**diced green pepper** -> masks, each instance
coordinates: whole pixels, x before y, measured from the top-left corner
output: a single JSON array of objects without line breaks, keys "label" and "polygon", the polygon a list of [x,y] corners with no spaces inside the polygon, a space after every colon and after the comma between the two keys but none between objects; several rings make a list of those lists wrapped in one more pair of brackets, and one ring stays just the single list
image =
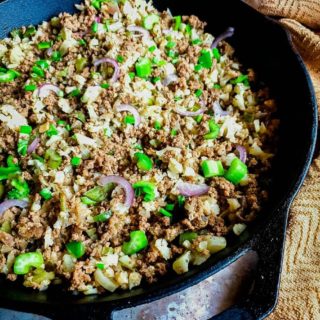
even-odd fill
[{"label": "diced green pepper", "polygon": [[19,139],[18,142],[17,148],[17,152],[22,156],[26,156],[28,147],[28,140],[24,139]]},{"label": "diced green pepper", "polygon": [[50,200],[52,198],[52,194],[50,190],[47,188],[42,189],[39,193],[42,197],[42,198],[46,200]]},{"label": "diced green pepper", "polygon": [[177,135],[178,133],[179,132],[175,129],[172,129],[170,133],[171,136],[173,137]]},{"label": "diced green pepper", "polygon": [[113,190],[114,186],[112,183],[109,183],[104,186],[98,186],[91,189],[84,194],[84,197],[80,198],[83,203],[84,201],[88,203],[85,204],[97,204],[105,200],[111,192]]},{"label": "diced green pepper", "polygon": [[23,35],[24,37],[28,37],[33,36],[36,32],[36,28],[33,26],[29,26],[26,30],[24,34]]},{"label": "diced green pepper", "polygon": [[25,91],[31,91],[31,92],[36,90],[37,88],[38,87],[34,84],[28,84],[30,85],[25,85],[24,88]]},{"label": "diced green pepper", "polygon": [[44,262],[42,254],[39,252],[30,252],[26,253],[19,254],[15,259],[13,268],[13,272],[18,275],[22,275],[26,274],[30,272],[31,268],[39,268],[43,266]]},{"label": "diced green pepper", "polygon": [[207,160],[206,160],[202,162],[201,167],[205,178],[209,178],[217,176],[223,176],[224,174],[224,169],[222,164],[221,161]]},{"label": "diced green pepper", "polygon": [[144,201],[148,202],[154,200],[156,196],[156,188],[154,184],[150,182],[146,181],[140,181],[133,184],[133,188],[135,191],[136,196],[142,196],[140,195],[144,194]]},{"label": "diced green pepper", "polygon": [[56,127],[52,124],[50,124],[49,128],[46,132],[47,136],[50,137],[55,136],[53,135],[58,135],[58,131]]},{"label": "diced green pepper", "polygon": [[33,66],[32,69],[33,74],[34,74],[42,78],[46,77],[45,76],[45,72],[42,70],[43,69],[37,66]]},{"label": "diced green pepper", "polygon": [[73,90],[68,94],[68,97],[77,97],[81,95],[81,90],[77,88]]},{"label": "diced green pepper", "polygon": [[126,124],[134,125],[135,124],[135,120],[134,116],[128,115],[126,117],[125,115],[123,122],[124,120],[125,125]]},{"label": "diced green pepper", "polygon": [[98,23],[95,21],[94,21],[91,26],[91,30],[93,33],[97,33],[98,29]]},{"label": "diced green pepper", "polygon": [[136,158],[138,168],[143,171],[147,171],[151,170],[153,166],[153,162],[152,161],[148,156],[143,153],[139,152],[138,152],[134,154],[135,160]]},{"label": "diced green pepper", "polygon": [[202,94],[204,92],[200,89],[197,89],[195,93],[195,96],[199,98]]},{"label": "diced green pepper", "polygon": [[192,33],[192,28],[190,24],[187,24],[186,27],[185,31],[190,37]]},{"label": "diced green pepper", "polygon": [[0,83],[5,83],[13,81],[18,77],[17,73],[13,70],[4,70],[6,71],[1,71],[0,74]]},{"label": "diced green pepper", "polygon": [[220,127],[216,124],[214,120],[210,120],[208,121],[209,129],[209,133],[208,133],[203,137],[207,140],[212,139],[216,139],[218,136],[220,131]]},{"label": "diced green pepper", "polygon": [[53,169],[57,169],[60,166],[62,162],[62,158],[58,153],[51,149],[47,149],[45,153],[45,160],[47,160],[47,164],[49,168]]},{"label": "diced green pepper", "polygon": [[122,246],[122,251],[127,255],[131,255],[136,253],[144,249],[148,246],[148,240],[145,233],[141,230],[137,230],[135,231],[130,232],[130,241],[128,242],[124,242]]},{"label": "diced green pepper", "polygon": [[110,85],[109,83],[104,83],[100,85],[102,87],[100,88],[107,89],[111,86]]},{"label": "diced green pepper", "polygon": [[174,22],[175,22],[174,26],[174,30],[177,31],[178,31],[181,25],[182,21],[182,17],[180,16],[177,16],[173,17]]},{"label": "diced green pepper", "polygon": [[82,242],[78,241],[73,241],[66,244],[67,251],[76,258],[80,258],[85,254],[86,250],[85,246]]},{"label": "diced green pepper", "polygon": [[38,44],[38,49],[42,50],[51,48],[52,44],[52,42],[44,41],[39,43]]},{"label": "diced green pepper", "polygon": [[18,167],[0,167],[0,182],[1,180],[5,180],[7,179],[12,175],[16,174],[16,173],[20,172],[20,168]]},{"label": "diced green pepper", "polygon": [[42,69],[44,70],[49,68],[50,64],[49,64],[48,60],[38,60],[37,62],[36,60],[36,65]]},{"label": "diced green pepper", "polygon": [[175,206],[174,204],[167,204],[165,207],[165,209],[169,211],[173,211]]},{"label": "diced green pepper", "polygon": [[105,265],[102,263],[97,263],[96,266],[98,269],[103,270],[105,269]]},{"label": "diced green pepper", "polygon": [[94,222],[104,222],[108,220],[112,215],[112,212],[110,211],[106,211],[108,212],[104,212],[97,215],[93,217]]},{"label": "diced green pepper", "polygon": [[203,49],[201,52],[201,56],[199,57],[198,64],[205,68],[210,69],[212,69],[211,68],[213,64],[211,53],[210,51]]},{"label": "diced green pepper", "polygon": [[83,71],[86,66],[88,62],[87,58],[82,57],[78,57],[80,58],[77,58],[75,65],[76,67],[76,71],[79,73]]},{"label": "diced green pepper", "polygon": [[149,76],[151,76],[150,75],[152,71],[151,66],[151,62],[149,58],[140,58],[136,64],[135,65],[136,72],[137,76],[141,78],[145,78]]},{"label": "diced green pepper", "polygon": [[19,178],[15,178],[11,180],[11,184],[13,188],[13,189],[9,191],[7,195],[9,199],[27,199],[29,195],[30,191],[29,187],[27,182],[25,181],[20,177]]},{"label": "diced green pepper", "polygon": [[159,130],[161,130],[162,126],[160,122],[159,121],[155,121],[154,125],[154,129]]},{"label": "diced green pepper", "polygon": [[78,43],[82,46],[86,45],[86,41],[84,39],[80,39],[79,41],[78,39]]},{"label": "diced green pepper", "polygon": [[25,134],[29,135],[32,131],[32,127],[28,125],[23,125],[25,126],[20,126],[20,132],[21,134]]},{"label": "diced green pepper", "polygon": [[82,160],[80,159],[82,158],[76,157],[72,157],[71,161],[71,165],[75,167],[79,166],[80,165]]},{"label": "diced green pepper", "polygon": [[170,218],[172,217],[172,213],[163,208],[160,208],[159,211],[159,213],[167,217],[171,217]]},{"label": "diced green pepper", "polygon": [[150,47],[149,46],[148,51],[152,53],[153,52],[158,48],[154,45]]},{"label": "diced green pepper", "polygon": [[185,200],[186,200],[184,196],[180,195],[178,195],[177,199],[178,203],[178,207],[181,208],[184,206]]},{"label": "diced green pepper", "polygon": [[212,51],[214,57],[219,63],[221,56],[220,52],[218,48],[213,48]]},{"label": "diced green pepper", "polygon": [[180,234],[179,239],[179,244],[182,245],[185,240],[186,242],[186,240],[191,242],[193,240],[197,238],[198,234],[194,232],[183,232],[185,233]]},{"label": "diced green pepper", "polygon": [[143,20],[143,27],[148,30],[151,30],[155,24],[159,23],[160,19],[160,17],[159,16],[155,14],[153,14],[146,16]]},{"label": "diced green pepper", "polygon": [[51,57],[52,61],[57,62],[61,61],[62,56],[60,52],[58,51],[53,51]]},{"label": "diced green pepper", "polygon": [[248,75],[241,75],[236,78],[230,81],[230,83],[236,85],[234,84],[242,83],[246,86],[249,87],[250,85],[248,77]]},{"label": "diced green pepper", "polygon": [[247,175],[248,171],[247,166],[237,157],[232,160],[231,164],[224,177],[229,181],[233,183],[233,184],[237,184]]}]

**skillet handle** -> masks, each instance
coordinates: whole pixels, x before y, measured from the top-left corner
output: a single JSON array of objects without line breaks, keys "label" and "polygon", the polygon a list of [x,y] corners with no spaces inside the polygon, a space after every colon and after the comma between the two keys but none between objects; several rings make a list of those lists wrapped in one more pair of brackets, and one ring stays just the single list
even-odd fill
[{"label": "skillet handle", "polygon": [[256,251],[259,257],[258,264],[254,281],[254,285],[250,293],[244,299],[234,306],[211,318],[208,320],[251,320],[262,319],[272,312],[277,302],[281,271],[288,214],[290,204],[286,204],[282,209],[274,213],[273,217],[270,222],[252,241],[250,245],[252,250]]}]

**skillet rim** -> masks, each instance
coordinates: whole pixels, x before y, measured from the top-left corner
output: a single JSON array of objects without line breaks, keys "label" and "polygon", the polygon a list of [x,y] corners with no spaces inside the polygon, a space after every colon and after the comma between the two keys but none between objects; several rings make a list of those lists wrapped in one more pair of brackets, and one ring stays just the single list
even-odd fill
[{"label": "skillet rim", "polygon": [[[250,244],[254,239],[259,230],[258,230],[250,237],[252,238],[242,244],[228,256],[222,259],[205,270],[199,270],[188,278],[184,283],[171,284],[157,292],[147,294],[143,293],[135,296],[123,298],[113,301],[99,301],[77,302],[73,302],[68,305],[72,306],[82,304],[86,306],[91,305],[97,306],[108,303],[115,307],[114,310],[119,310],[125,308],[130,304],[130,307],[150,302],[175,293],[197,284],[223,268],[224,268],[244,254],[250,249]],[[285,32],[287,40],[287,45],[289,45],[297,61],[297,68],[299,66],[305,77],[306,82],[308,86],[310,100],[309,104],[312,109],[313,120],[311,133],[312,139],[309,144],[308,152],[306,155],[306,161],[303,168],[301,169],[301,173],[297,176],[296,181],[287,192],[286,200],[279,203],[274,211],[281,210],[286,210],[290,205],[300,188],[311,164],[312,158],[315,148],[318,123],[318,113],[315,95],[311,79],[300,55],[294,47],[291,36],[287,30],[274,20],[265,16],[263,17],[270,22],[277,25],[280,32]],[[49,300],[42,303],[38,302],[23,302],[33,307],[36,305],[58,305]],[[14,309],[26,310],[27,309],[16,305]],[[123,304],[120,306],[114,306],[118,303]],[[16,301],[14,300],[8,300],[8,305],[10,301]],[[4,305],[1,300],[0,305]],[[255,13],[264,16],[258,12]]]}]

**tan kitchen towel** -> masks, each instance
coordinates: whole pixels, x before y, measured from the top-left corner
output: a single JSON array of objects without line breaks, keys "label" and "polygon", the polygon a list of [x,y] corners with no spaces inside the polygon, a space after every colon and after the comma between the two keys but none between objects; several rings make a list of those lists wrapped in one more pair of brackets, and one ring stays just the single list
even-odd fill
[{"label": "tan kitchen towel", "polygon": [[[320,157],[318,154],[315,160],[303,187],[292,206],[287,234],[286,245],[279,300],[277,307],[268,320],[320,320]],[[301,54],[310,72],[317,96],[318,106],[320,106],[320,0],[247,0],[245,1],[262,13],[276,18],[291,32],[295,46]]]}]

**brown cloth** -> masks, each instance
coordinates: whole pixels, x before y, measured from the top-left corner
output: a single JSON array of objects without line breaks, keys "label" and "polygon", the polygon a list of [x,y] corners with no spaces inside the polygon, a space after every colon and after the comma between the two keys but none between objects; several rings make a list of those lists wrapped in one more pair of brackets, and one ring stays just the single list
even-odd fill
[{"label": "brown cloth", "polygon": [[[278,305],[268,319],[273,320],[320,320],[320,157],[318,153],[313,163],[307,179],[292,206],[289,221],[280,290]],[[246,2],[264,14],[277,18],[282,25],[290,31],[295,45],[305,62],[312,78],[319,106],[320,106],[320,0],[246,0]]]}]

